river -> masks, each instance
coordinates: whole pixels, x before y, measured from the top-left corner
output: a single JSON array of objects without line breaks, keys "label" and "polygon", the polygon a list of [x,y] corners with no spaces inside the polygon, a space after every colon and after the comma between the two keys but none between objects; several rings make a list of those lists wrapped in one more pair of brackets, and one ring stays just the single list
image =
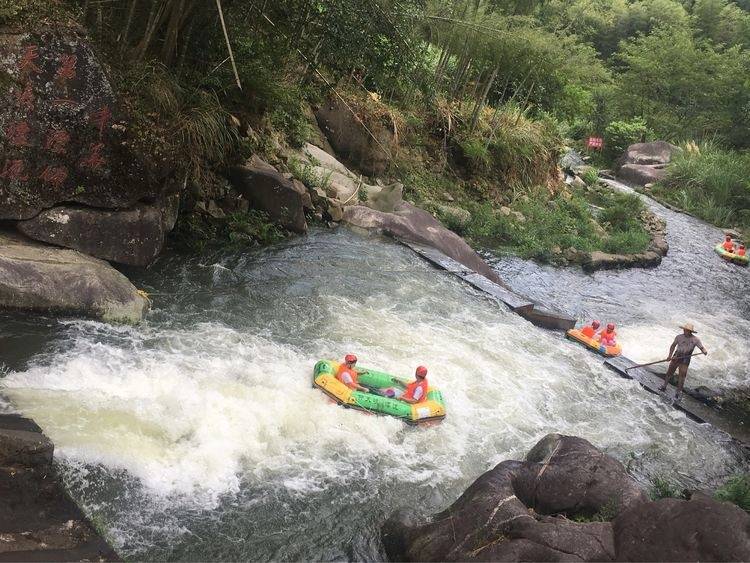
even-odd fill
[{"label": "river", "polygon": [[[641,483],[665,475],[689,487],[711,487],[749,466],[741,451],[716,430],[693,423],[630,381],[620,379],[602,365],[601,359],[554,333],[537,328],[416,257],[409,249],[379,237],[358,235],[343,228],[320,231],[261,250],[208,253],[198,258],[167,254],[148,270],[129,273],[136,284],[153,294],[155,306],[147,321],[138,327],[111,326],[97,322],[2,316],[0,339],[6,365],[2,391],[16,409],[34,418],[55,442],[58,466],[69,490],[126,558],[152,560],[376,560],[385,558],[379,539],[380,524],[398,507],[424,515],[446,507],[480,474],[504,459],[519,459],[539,438],[552,431],[583,436],[627,464]],[[687,317],[697,323],[712,354],[695,362],[696,373],[720,368],[727,378],[740,379],[747,367],[726,344],[727,323],[743,341],[750,333],[746,302],[733,309],[730,300],[742,297],[741,275],[705,248],[716,238],[714,229],[705,228],[707,242],[676,232],[670,218],[670,254],[660,269],[586,275],[575,269],[555,270],[514,259],[501,259],[495,265],[511,284],[578,315],[617,319],[628,356],[652,360],[664,354],[677,324]],[[356,351],[361,364],[408,376],[422,362],[446,397],[448,417],[439,425],[423,429],[337,407],[311,386],[311,369],[318,358],[337,357]],[[675,215],[677,226],[691,219]]]}]

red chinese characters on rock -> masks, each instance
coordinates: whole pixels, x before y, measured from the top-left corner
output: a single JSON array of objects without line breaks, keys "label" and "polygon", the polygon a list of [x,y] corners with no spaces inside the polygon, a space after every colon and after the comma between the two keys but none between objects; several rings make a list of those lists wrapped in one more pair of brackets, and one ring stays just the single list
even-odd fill
[{"label": "red chinese characters on rock", "polygon": [[44,145],[44,149],[52,153],[59,155],[65,154],[70,140],[70,136],[68,132],[63,130],[51,130],[47,136]]},{"label": "red chinese characters on rock", "polygon": [[55,76],[55,83],[61,86],[66,85],[68,81],[77,77],[77,56],[70,54],[63,54],[60,58],[60,65],[57,70]]},{"label": "red chinese characters on rock", "polygon": [[19,159],[10,159],[12,160],[7,160],[0,171],[0,178],[2,178],[11,181],[24,181],[28,180],[28,175],[24,173],[25,163]]},{"label": "red chinese characters on rock", "polygon": [[104,130],[107,126],[112,116],[112,113],[109,107],[106,105],[89,114],[89,123],[93,124],[99,130],[99,140],[101,140],[103,135]]},{"label": "red chinese characters on rock", "polygon": [[68,177],[68,170],[63,166],[59,166],[47,165],[39,176],[40,180],[52,186],[57,189],[60,189],[63,185]]},{"label": "red chinese characters on rock", "polygon": [[19,74],[22,79],[33,73],[39,73],[40,69],[36,63],[39,58],[39,48],[35,44],[30,46],[27,46],[20,58],[18,65]]},{"label": "red chinese characters on rock", "polygon": [[23,90],[19,91],[17,97],[18,104],[20,108],[25,110],[29,112],[33,111],[34,107],[34,94],[32,86],[29,82]]},{"label": "red chinese characters on rock", "polygon": [[29,137],[31,129],[28,123],[24,121],[13,122],[8,125],[5,130],[5,136],[10,144],[17,147],[26,147],[30,146],[30,142]]},{"label": "red chinese characters on rock", "polygon": [[80,161],[80,167],[94,171],[100,170],[105,165],[106,161],[102,153],[104,147],[104,143],[96,143],[91,145],[88,152]]}]

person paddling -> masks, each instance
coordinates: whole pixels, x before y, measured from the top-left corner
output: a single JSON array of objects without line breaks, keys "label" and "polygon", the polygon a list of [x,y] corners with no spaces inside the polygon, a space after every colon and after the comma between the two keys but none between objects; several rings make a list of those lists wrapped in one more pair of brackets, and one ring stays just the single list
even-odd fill
[{"label": "person paddling", "polygon": [[399,399],[409,403],[417,403],[427,399],[428,383],[426,378],[427,374],[427,368],[424,366],[418,366],[415,372],[416,380],[408,384],[404,392],[400,395]]},{"label": "person paddling", "polygon": [[665,376],[664,384],[660,387],[660,391],[665,392],[668,384],[676,369],[679,377],[675,399],[677,402],[681,399],[689,365],[694,350],[697,346],[705,356],[707,351],[695,334],[697,332],[692,323],[686,323],[679,327],[683,329],[683,333],[676,336],[670,348],[669,353],[670,363]]},{"label": "person paddling", "polygon": [[358,379],[359,374],[355,367],[357,362],[357,357],[353,354],[346,354],[344,363],[340,364],[336,374],[336,378],[352,390],[358,390],[368,392],[369,389],[359,384]]},{"label": "person paddling", "polygon": [[726,252],[733,253],[735,248],[731,235],[727,234],[725,238],[725,240],[722,245],[723,248]]}]

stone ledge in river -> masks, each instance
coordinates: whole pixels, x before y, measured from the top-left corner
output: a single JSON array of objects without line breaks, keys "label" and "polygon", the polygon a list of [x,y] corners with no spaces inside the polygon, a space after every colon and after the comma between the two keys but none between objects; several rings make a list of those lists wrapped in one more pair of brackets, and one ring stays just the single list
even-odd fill
[{"label": "stone ledge in river", "polygon": [[32,241],[14,233],[0,232],[0,308],[13,309],[46,313],[79,315],[117,322],[139,322],[149,309],[149,300],[139,293],[126,277],[104,261],[84,255],[76,251],[55,247]]},{"label": "stone ledge in river", "polygon": [[[482,475],[446,510],[418,524],[406,511],[399,511],[385,522],[382,529],[382,539],[389,559],[395,561],[597,561],[630,560],[748,560],[750,556],[750,516],[736,507],[697,495],[690,501],[651,502],[621,464],[581,438],[551,434],[541,440],[528,454],[526,461],[505,461]],[[576,517],[591,518],[598,515],[604,522],[576,522],[569,519]]]},{"label": "stone ledge in river", "polygon": [[118,561],[118,557],[65,492],[52,465],[53,447],[51,443],[34,422],[16,415],[2,414],[0,418],[0,561],[71,561],[88,560]]},{"label": "stone ledge in river", "polygon": [[599,251],[591,252],[587,259],[582,265],[583,269],[588,272],[591,272],[603,269],[619,269],[637,267],[645,268],[658,266],[662,260],[662,255],[653,250],[649,250],[642,253],[623,255],[615,254],[611,254]]},{"label": "stone ledge in river", "polygon": [[458,235],[446,228],[431,214],[408,203],[402,202],[393,213],[387,213],[359,205],[344,207],[343,221],[356,227],[374,230],[399,238],[433,247],[470,269],[484,276],[503,287],[507,287],[494,270]]},{"label": "stone ledge in river", "polygon": [[[18,230],[33,239],[77,250],[92,256],[114,262],[135,266],[147,266],[155,260],[162,248],[174,214],[167,206],[139,204],[130,209],[118,210],[107,210],[65,205],[46,210],[31,219],[17,223]],[[176,201],[176,196],[166,201]]]}]

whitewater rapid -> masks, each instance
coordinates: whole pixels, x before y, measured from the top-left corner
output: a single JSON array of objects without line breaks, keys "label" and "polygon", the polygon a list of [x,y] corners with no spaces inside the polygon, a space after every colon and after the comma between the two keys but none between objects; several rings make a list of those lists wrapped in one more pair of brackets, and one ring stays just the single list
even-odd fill
[{"label": "whitewater rapid", "polygon": [[[550,332],[541,330],[428,265],[397,243],[340,230],[322,231],[263,250],[208,255],[197,258],[166,256],[148,271],[130,276],[153,295],[155,307],[147,322],[136,327],[116,327],[90,321],[49,321],[47,328],[14,318],[15,328],[41,334],[25,362],[20,360],[1,381],[3,393],[19,411],[34,418],[54,441],[60,469],[73,496],[99,522],[122,555],[136,559],[366,560],[383,559],[378,529],[386,517],[402,506],[422,515],[446,507],[481,473],[504,459],[518,459],[548,431],[580,435],[625,462],[640,481],[666,475],[687,486],[711,486],[746,465],[741,453],[717,430],[693,423],[638,387],[605,369],[600,358]],[[311,369],[318,358],[336,358],[355,351],[361,364],[408,376],[419,363],[429,366],[431,383],[444,391],[448,415],[442,424],[427,428],[411,428],[394,419],[370,416],[334,405],[311,386]],[[631,340],[631,327],[622,327],[622,339]],[[653,333],[659,347],[668,334]]]}]

